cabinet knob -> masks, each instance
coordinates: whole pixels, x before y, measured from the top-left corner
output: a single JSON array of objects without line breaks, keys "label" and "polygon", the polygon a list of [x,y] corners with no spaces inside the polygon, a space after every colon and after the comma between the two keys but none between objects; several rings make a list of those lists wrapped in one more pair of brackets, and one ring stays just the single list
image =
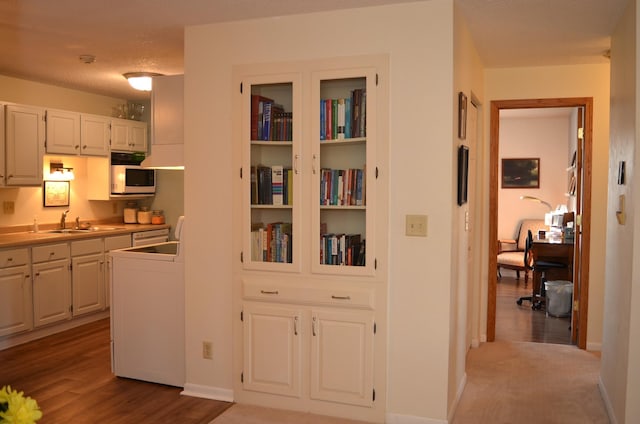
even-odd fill
[{"label": "cabinet knob", "polygon": [[76,150],[79,149],[80,146],[79,145],[75,145],[74,147]]},{"label": "cabinet knob", "polygon": [[14,260],[12,259],[14,258],[11,257],[7,258],[7,260],[8,262],[12,262]]}]

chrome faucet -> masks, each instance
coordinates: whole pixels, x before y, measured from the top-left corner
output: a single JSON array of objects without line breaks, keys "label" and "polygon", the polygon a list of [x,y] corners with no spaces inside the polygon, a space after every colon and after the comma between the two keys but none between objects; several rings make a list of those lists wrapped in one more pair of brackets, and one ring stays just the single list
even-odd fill
[{"label": "chrome faucet", "polygon": [[60,223],[60,229],[65,229],[66,225],[66,219],[67,215],[69,212],[69,210],[67,210],[62,213]]}]

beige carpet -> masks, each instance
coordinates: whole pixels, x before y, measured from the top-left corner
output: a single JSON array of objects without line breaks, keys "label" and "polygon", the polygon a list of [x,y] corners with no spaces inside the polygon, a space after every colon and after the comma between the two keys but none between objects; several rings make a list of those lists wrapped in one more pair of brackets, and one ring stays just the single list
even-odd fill
[{"label": "beige carpet", "polygon": [[[484,343],[477,349],[470,349],[467,364],[467,384],[459,404],[452,424],[605,424],[609,422],[597,385],[600,365],[599,354],[583,351],[573,346],[524,342],[500,342]],[[295,412],[235,404],[214,420],[211,424],[356,424],[362,422]]]},{"label": "beige carpet", "polygon": [[580,350],[573,346],[524,342],[495,342],[482,344],[479,348],[470,350],[467,363],[467,384],[457,409],[453,424],[493,424],[512,423],[525,424],[529,423],[564,424],[601,424],[609,423],[604,404],[597,386],[600,364],[599,354]]},{"label": "beige carpet", "polygon": [[210,424],[365,424],[361,421],[357,421],[328,417],[306,413],[280,410],[249,405],[239,404],[234,404],[222,414],[212,421]]}]

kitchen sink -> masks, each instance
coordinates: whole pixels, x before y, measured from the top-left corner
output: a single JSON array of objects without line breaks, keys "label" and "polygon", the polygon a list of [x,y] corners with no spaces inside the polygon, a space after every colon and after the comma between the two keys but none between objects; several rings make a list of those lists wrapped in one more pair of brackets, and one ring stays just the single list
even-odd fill
[{"label": "kitchen sink", "polygon": [[61,229],[45,230],[40,232],[47,233],[67,234],[76,233],[84,233],[100,231],[109,231],[113,230],[124,229],[124,227],[120,227],[98,226],[92,226],[94,227],[74,229],[71,228]]}]

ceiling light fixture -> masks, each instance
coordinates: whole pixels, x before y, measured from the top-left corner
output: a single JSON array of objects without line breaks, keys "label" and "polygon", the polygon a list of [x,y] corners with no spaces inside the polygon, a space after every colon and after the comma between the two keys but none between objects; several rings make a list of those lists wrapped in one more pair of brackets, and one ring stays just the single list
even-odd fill
[{"label": "ceiling light fixture", "polygon": [[152,78],[155,76],[161,76],[162,74],[147,72],[130,72],[122,74],[128,81],[131,86],[135,89],[141,91],[151,91],[152,87]]}]

